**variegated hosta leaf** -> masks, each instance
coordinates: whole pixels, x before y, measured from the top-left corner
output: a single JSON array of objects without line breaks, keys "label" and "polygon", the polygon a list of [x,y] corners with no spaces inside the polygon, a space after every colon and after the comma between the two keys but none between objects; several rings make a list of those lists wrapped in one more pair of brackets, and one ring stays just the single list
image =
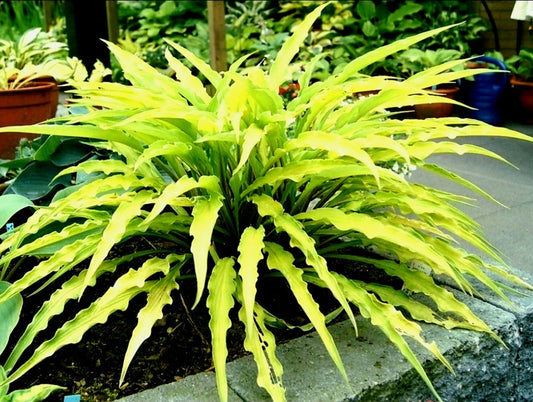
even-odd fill
[{"label": "variegated hosta leaf", "polygon": [[226,372],[226,361],[228,353],[226,342],[226,334],[232,323],[229,317],[229,313],[234,304],[234,300],[233,296],[236,290],[235,280],[236,274],[234,267],[234,260],[230,258],[225,258],[218,261],[215,265],[209,279],[208,286],[208,295],[206,303],[209,310],[210,318],[209,326],[211,331],[212,341],[212,353],[215,370],[218,393],[220,400],[224,402],[228,400],[228,392]]}]

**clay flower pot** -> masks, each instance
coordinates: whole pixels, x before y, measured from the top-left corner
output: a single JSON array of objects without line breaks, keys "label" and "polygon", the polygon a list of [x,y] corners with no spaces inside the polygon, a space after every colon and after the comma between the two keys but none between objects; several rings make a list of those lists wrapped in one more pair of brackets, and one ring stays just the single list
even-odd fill
[{"label": "clay flower pot", "polygon": [[[419,104],[414,106],[416,117],[420,119],[439,117],[447,117],[451,115],[453,110],[453,104],[447,103],[429,103],[427,104]],[[451,99],[455,99],[459,90],[459,86],[452,86],[450,87],[444,87],[440,88],[432,89],[432,91]]]},{"label": "clay flower pot", "polygon": [[[0,127],[15,125],[29,125],[41,122],[55,116],[57,108],[59,92],[57,84],[53,81],[33,81],[24,87],[15,89],[0,90]],[[10,159],[14,158],[15,150],[18,146],[21,139],[26,138],[30,139],[36,137],[36,135],[17,133],[2,133],[0,136],[0,158],[5,159]]]},{"label": "clay flower pot", "polygon": [[522,108],[524,121],[528,123],[533,123],[533,82],[529,81],[523,81],[518,78],[514,76],[510,79],[510,83],[517,91],[519,101]]}]

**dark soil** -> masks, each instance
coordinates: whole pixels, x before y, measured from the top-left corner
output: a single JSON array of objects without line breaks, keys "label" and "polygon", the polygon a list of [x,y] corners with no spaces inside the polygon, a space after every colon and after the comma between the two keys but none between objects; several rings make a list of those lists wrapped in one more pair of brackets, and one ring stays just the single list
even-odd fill
[{"label": "dark soil", "polygon": [[[50,383],[66,387],[66,391],[53,394],[47,401],[62,401],[65,395],[81,394],[83,402],[109,401],[174,381],[189,375],[213,370],[210,345],[209,318],[204,299],[194,310],[190,310],[196,289],[195,281],[191,280],[182,284],[180,290],[173,293],[174,303],[166,307],[164,318],[153,328],[151,337],[143,343],[130,365],[123,384],[118,385],[123,360],[132,331],[137,322],[137,312],[145,304],[142,296],[131,301],[129,310],[114,313],[105,324],[96,325],[87,332],[80,343],[66,346],[25,374],[22,378],[10,385],[10,390],[23,389],[36,384]],[[258,291],[258,300],[273,313],[297,326],[307,322],[283,279],[271,278],[263,281]],[[233,324],[228,334],[228,361],[246,355],[243,345],[244,336],[243,327],[237,319],[237,306],[231,311]],[[32,301],[36,296],[26,298],[22,317],[16,330],[21,331],[30,320],[35,311],[48,296],[39,294],[40,300]],[[327,313],[337,307],[328,292],[318,289],[313,289],[314,296]],[[280,344],[302,335],[300,330],[273,330]],[[377,270],[369,267],[358,267],[368,281]],[[54,332],[48,330],[37,339],[36,344],[52,337]],[[68,317],[70,304],[75,302],[69,302],[61,319],[63,323]],[[11,339],[17,339],[21,332],[15,332]],[[35,302],[33,310],[28,302]],[[49,326],[54,327],[54,318]],[[336,320],[343,319],[342,315]]]}]

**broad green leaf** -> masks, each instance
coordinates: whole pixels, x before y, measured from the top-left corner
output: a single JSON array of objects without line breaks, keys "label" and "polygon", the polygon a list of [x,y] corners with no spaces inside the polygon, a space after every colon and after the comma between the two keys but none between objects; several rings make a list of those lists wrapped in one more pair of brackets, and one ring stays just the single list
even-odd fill
[{"label": "broad green leaf", "polygon": [[277,244],[273,243],[266,243],[266,250],[268,254],[267,263],[270,269],[275,269],[280,271],[289,284],[291,290],[297,301],[313,325],[320,337],[333,361],[342,375],[347,384],[349,383],[348,378],[339,353],[332,337],[326,326],[325,317],[320,310],[319,306],[315,301],[309,291],[306,282],[302,278],[303,270],[298,268],[293,265],[294,257]]},{"label": "broad green leaf", "polygon": [[375,5],[373,1],[361,0],[363,1],[358,1],[356,7],[356,11],[360,18],[364,19],[369,20],[375,17],[376,12]]},{"label": "broad green leaf", "polygon": [[172,304],[173,300],[170,294],[173,290],[177,290],[180,287],[176,281],[176,277],[179,273],[179,269],[174,268],[174,272],[170,276],[171,265],[178,261],[183,261],[183,257],[175,254],[168,254],[165,259],[155,257],[148,261],[159,266],[158,270],[166,275],[158,281],[154,281],[153,286],[149,288],[145,306],[138,312],[138,322],[132,333],[124,358],[119,384],[122,384],[128,368],[137,351],[141,345],[150,335],[155,322],[163,317],[163,308],[167,305]]},{"label": "broad green leaf", "polygon": [[[22,308],[23,300],[21,294],[14,294],[12,297],[0,303],[0,317],[3,317],[0,321],[0,354],[2,353],[7,345],[9,338],[19,319]],[[11,285],[8,282],[0,281],[0,294],[4,293],[6,289]]]},{"label": "broad green leaf", "polygon": [[228,392],[226,372],[225,368],[228,352],[226,342],[226,337],[227,331],[231,326],[231,320],[229,317],[229,312],[234,305],[233,295],[236,289],[235,281],[236,273],[234,269],[234,260],[230,258],[225,258],[218,261],[214,267],[208,283],[208,289],[209,293],[207,299],[206,304],[209,310],[210,318],[209,325],[211,332],[212,342],[212,353],[216,376],[218,395],[221,401],[228,401]]},{"label": "broad green leaf", "polygon": [[4,227],[15,214],[25,208],[34,206],[33,202],[27,198],[23,196],[16,194],[6,194],[1,196],[0,197],[0,227]]}]

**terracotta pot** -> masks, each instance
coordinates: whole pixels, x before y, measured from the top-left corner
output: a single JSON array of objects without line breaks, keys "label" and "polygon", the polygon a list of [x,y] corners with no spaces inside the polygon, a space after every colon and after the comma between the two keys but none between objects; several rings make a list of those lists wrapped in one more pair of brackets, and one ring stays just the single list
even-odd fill
[{"label": "terracotta pot", "polygon": [[[416,117],[420,119],[438,117],[447,117],[451,115],[453,110],[453,104],[445,103],[429,103],[427,104],[422,104],[414,106]],[[438,88],[432,91],[447,97],[454,100],[459,90],[459,86],[454,86],[452,87],[448,87]]]},{"label": "terracotta pot", "polygon": [[[58,85],[54,82],[49,81],[47,82],[35,81],[22,88],[7,90],[0,90],[0,127],[15,125],[29,125],[41,122],[55,116],[57,108],[59,94]],[[15,155],[15,151],[19,144],[22,138],[32,139],[38,136],[36,135],[19,133],[0,133],[0,158],[5,159],[12,159]]]},{"label": "terracotta pot", "polygon": [[527,81],[522,81],[516,77],[512,77],[510,81],[511,85],[517,89],[518,93],[518,98],[523,112],[522,116],[524,121],[528,123],[533,123],[533,82]]}]

